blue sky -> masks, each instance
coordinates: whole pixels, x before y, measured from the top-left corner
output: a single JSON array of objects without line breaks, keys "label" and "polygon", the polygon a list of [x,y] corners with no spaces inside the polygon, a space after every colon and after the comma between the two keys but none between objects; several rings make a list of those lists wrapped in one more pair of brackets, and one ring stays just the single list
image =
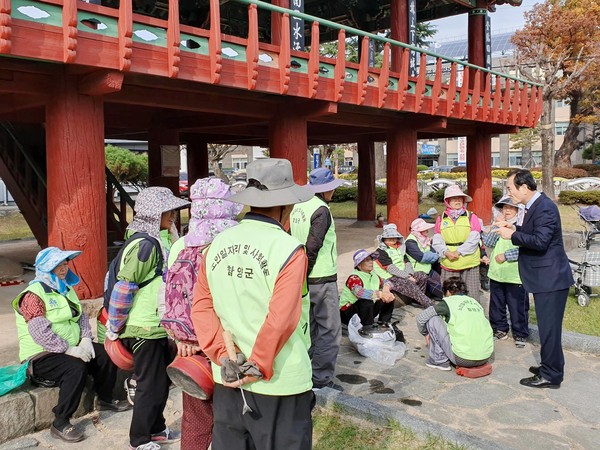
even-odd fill
[{"label": "blue sky", "polygon": [[[530,10],[533,5],[542,1],[540,0],[523,0],[521,7],[515,7],[508,5],[498,6],[496,12],[490,13],[492,29],[492,34],[516,30],[524,25],[525,21],[523,17],[523,12]],[[435,41],[444,41],[454,39],[464,39],[467,35],[467,14],[448,18],[430,22],[437,26],[437,32],[433,39]]]}]

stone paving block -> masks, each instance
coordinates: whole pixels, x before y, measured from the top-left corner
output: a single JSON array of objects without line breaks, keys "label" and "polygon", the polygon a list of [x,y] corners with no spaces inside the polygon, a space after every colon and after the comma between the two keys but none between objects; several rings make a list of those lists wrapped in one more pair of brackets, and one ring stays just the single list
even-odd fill
[{"label": "stone paving block", "polygon": [[573,448],[566,439],[559,435],[555,434],[551,434],[543,431],[531,430],[524,430],[520,428],[503,428],[498,430],[503,433],[503,442],[505,442],[513,448],[520,450],[545,449],[557,450]]},{"label": "stone paving block", "polygon": [[519,400],[521,401],[509,402],[496,406],[489,411],[488,418],[492,421],[498,423],[498,426],[511,425],[517,426],[522,425],[534,425],[539,423],[543,423],[547,424],[551,422],[560,421],[563,419],[563,415],[556,409],[554,405],[547,401],[543,402],[533,402],[529,400]]},{"label": "stone paving block", "polygon": [[39,447],[39,442],[36,438],[26,437],[27,438],[17,439],[0,446],[0,450],[24,450]]},{"label": "stone paving block", "polygon": [[31,397],[25,392],[17,390],[1,397],[0,398],[0,411],[3,411],[0,415],[0,443],[2,443],[19,436],[25,435],[34,431],[34,418],[33,403]]},{"label": "stone paving block", "polygon": [[[465,408],[474,409],[482,409],[506,401],[506,398],[510,398],[513,394],[511,389],[503,385],[491,383],[483,383],[464,384],[451,387],[438,398],[438,402],[456,405],[461,405]],[[480,379],[474,379],[475,382]],[[474,395],[475,391],[478,394]]]}]

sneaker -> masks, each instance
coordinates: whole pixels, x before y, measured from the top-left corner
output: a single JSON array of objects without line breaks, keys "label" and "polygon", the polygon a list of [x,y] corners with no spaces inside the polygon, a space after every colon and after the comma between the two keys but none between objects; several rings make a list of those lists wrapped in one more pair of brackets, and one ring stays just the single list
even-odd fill
[{"label": "sneaker", "polygon": [[522,348],[526,347],[527,343],[527,339],[524,337],[514,337],[515,345],[518,348]]},{"label": "sneaker", "polygon": [[68,424],[61,430],[52,425],[50,430],[51,436],[62,440],[69,443],[73,443],[82,441],[85,437],[83,433],[75,429],[74,425]]},{"label": "sneaker", "polygon": [[151,441],[154,443],[158,442],[162,444],[167,444],[176,442],[181,439],[181,433],[170,429],[171,428],[167,427],[163,431],[159,433],[155,433],[151,435]]},{"label": "sneaker", "polygon": [[503,331],[498,330],[494,332],[494,339],[498,341],[500,341],[508,339],[508,333]]},{"label": "sneaker", "polygon": [[132,408],[132,405],[128,401],[120,400],[105,401],[100,399],[98,399],[97,405],[97,409],[100,411],[107,410],[117,412],[123,412],[128,410]]},{"label": "sneaker", "polygon": [[312,388],[313,392],[319,391],[320,389],[325,388],[329,388],[342,392],[344,391],[343,387],[335,383],[334,383],[332,379],[330,382],[324,385],[320,386],[315,386]]},{"label": "sneaker", "polygon": [[137,385],[137,381],[131,378],[127,378],[124,382],[124,388],[126,392],[127,401],[128,401],[130,405],[134,405],[135,396]]},{"label": "sneaker", "polygon": [[148,443],[140,445],[136,447],[129,445],[129,450],[160,450],[161,446],[160,445],[155,443],[156,442],[148,442]]},{"label": "sneaker", "polygon": [[435,364],[429,360],[426,362],[426,366],[432,368],[437,369],[443,371],[449,371],[452,369],[450,363],[448,362],[440,364]]}]

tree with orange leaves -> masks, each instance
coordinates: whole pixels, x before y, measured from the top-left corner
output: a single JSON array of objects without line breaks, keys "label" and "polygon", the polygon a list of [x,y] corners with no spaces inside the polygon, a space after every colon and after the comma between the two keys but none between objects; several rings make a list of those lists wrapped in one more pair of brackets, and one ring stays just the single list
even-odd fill
[{"label": "tree with orange leaves", "polygon": [[542,165],[544,169],[542,181],[542,189],[547,192],[553,192],[552,171],[554,158],[553,99],[573,99],[581,94],[585,85],[593,78],[599,52],[600,34],[600,0],[546,0],[546,2],[535,5],[530,11],[525,13],[526,25],[514,35],[513,42],[517,48],[516,55],[516,65],[520,76],[542,84],[543,113],[540,119],[540,130],[542,149]]}]

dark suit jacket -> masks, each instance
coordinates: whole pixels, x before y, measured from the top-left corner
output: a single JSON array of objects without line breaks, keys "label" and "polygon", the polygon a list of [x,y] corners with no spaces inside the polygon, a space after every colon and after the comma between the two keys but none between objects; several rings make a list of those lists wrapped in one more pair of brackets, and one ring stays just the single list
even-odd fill
[{"label": "dark suit jacket", "polygon": [[550,292],[569,288],[574,282],[571,269],[564,249],[560,216],[557,206],[542,192],[541,195],[530,207],[521,226],[516,226],[517,230],[512,236],[512,243],[519,246],[519,252],[518,267],[523,286],[529,293],[537,293]]}]

